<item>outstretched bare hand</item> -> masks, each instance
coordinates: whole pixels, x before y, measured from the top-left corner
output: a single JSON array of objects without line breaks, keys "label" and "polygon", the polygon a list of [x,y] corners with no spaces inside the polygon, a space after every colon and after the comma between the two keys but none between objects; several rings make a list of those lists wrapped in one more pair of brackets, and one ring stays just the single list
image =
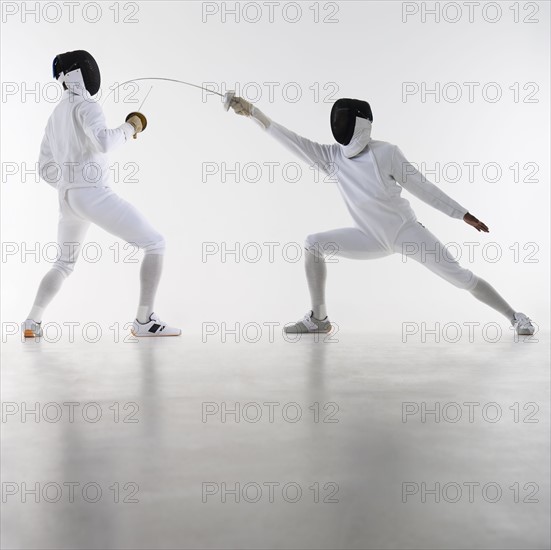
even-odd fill
[{"label": "outstretched bare hand", "polygon": [[474,227],[478,231],[489,232],[489,230],[487,226],[471,214],[467,212],[463,218],[464,221],[468,224]]}]

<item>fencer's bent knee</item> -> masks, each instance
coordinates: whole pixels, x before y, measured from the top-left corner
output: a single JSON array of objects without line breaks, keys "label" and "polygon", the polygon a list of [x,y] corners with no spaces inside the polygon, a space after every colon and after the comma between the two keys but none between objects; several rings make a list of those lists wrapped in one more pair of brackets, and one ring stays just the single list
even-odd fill
[{"label": "fencer's bent knee", "polygon": [[53,263],[52,268],[58,271],[66,278],[73,273],[75,264],[77,262],[73,261],[72,262],[59,259]]},{"label": "fencer's bent knee", "polygon": [[164,254],[166,249],[166,242],[164,238],[161,234],[155,234],[149,242],[142,247],[145,254]]},{"label": "fencer's bent knee", "polygon": [[315,235],[308,235],[305,240],[304,243],[304,247],[308,250],[313,247],[316,241],[315,240]]},{"label": "fencer's bent knee", "polygon": [[320,242],[319,236],[316,234],[311,234],[306,237],[304,244],[306,251],[316,256],[320,257],[324,256],[323,249]]}]

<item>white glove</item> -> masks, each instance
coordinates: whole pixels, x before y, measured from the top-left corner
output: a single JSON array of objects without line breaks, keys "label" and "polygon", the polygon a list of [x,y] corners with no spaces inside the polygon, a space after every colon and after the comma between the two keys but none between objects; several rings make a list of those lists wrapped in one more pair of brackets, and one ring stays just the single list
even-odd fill
[{"label": "white glove", "polygon": [[134,130],[136,134],[142,131],[143,127],[142,122],[138,116],[134,115],[133,114],[126,122],[130,123],[134,128]]},{"label": "white glove", "polygon": [[147,120],[145,116],[141,113],[137,112],[132,112],[127,116],[125,121],[133,126],[134,130],[134,134],[133,136],[135,140],[137,138],[137,134],[143,131],[147,126]]},{"label": "white glove", "polygon": [[230,106],[236,114],[243,116],[250,117],[258,123],[265,129],[266,129],[270,126],[271,122],[270,118],[265,115],[262,111],[249,102],[244,99],[240,97],[234,97],[231,102]]},{"label": "white glove", "polygon": [[249,117],[252,113],[253,106],[251,103],[240,97],[234,97],[231,101],[230,106],[236,114]]}]

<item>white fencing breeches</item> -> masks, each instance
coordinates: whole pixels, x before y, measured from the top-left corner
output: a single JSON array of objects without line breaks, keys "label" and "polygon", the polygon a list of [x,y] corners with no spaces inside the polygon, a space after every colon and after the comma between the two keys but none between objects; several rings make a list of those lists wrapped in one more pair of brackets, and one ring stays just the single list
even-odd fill
[{"label": "white fencing breeches", "polygon": [[58,227],[58,238],[59,256],[48,273],[44,277],[40,283],[34,303],[28,318],[40,322],[47,306],[60,289],[64,280],[73,270],[83,244],[86,233],[92,222],[117,237],[144,249],[145,255],[140,274],[141,284],[140,304],[137,315],[145,322],[152,311],[155,294],[161,273],[165,243],[163,238],[149,223],[135,207],[120,197],[108,187],[87,187],[67,190],[59,199],[60,209]]},{"label": "white fencing breeches", "polygon": [[66,276],[72,273],[89,226],[93,223],[113,235],[144,250],[145,254],[163,254],[165,250],[165,242],[163,236],[155,230],[140,212],[131,204],[120,197],[108,187],[86,187],[69,189],[60,200],[60,212],[58,226],[58,244],[60,248],[60,256],[52,267],[60,271]]},{"label": "white fencing breeches", "polygon": [[355,228],[343,228],[310,235],[306,239],[305,247],[312,253],[326,257],[337,256],[352,259],[372,259],[381,258],[395,253],[399,253],[422,264],[434,273],[460,289],[471,290],[476,286],[478,279],[471,271],[460,266],[441,242],[434,235],[418,222],[412,222],[403,226],[399,232],[392,248],[387,248],[373,235],[366,230]]}]

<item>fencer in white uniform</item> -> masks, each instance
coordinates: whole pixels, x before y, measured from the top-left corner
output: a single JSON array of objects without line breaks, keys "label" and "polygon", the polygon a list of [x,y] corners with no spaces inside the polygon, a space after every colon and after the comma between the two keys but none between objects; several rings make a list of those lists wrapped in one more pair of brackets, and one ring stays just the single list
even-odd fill
[{"label": "fencer in white uniform", "polygon": [[352,99],[340,99],[333,106],[331,113],[331,128],[337,144],[323,145],[302,137],[273,121],[257,108],[242,98],[235,97],[230,105],[237,114],[251,117],[273,137],[307,163],[316,165],[334,178],[355,226],[309,235],[306,239],[306,272],[313,308],[297,323],[287,328],[287,332],[304,333],[330,332],[331,325],[327,315],[325,297],[326,265],[324,256],[333,255],[354,259],[376,259],[398,252],[409,256],[457,287],[471,292],[475,297],[506,316],[519,334],[533,334],[534,327],[527,316],[514,310],[488,283],[460,265],[437,238],[418,221],[408,201],[401,196],[402,188],[450,217],[461,219],[478,230],[487,232],[488,228],[459,204],[430,182],[406,160],[401,150],[395,144],[371,139],[372,112],[368,102]]},{"label": "fencer in white uniform", "polygon": [[131,330],[135,336],[177,336],[182,332],[162,322],[152,309],[161,274],[165,244],[164,238],[135,207],[120,197],[111,189],[108,153],[142,131],[145,118],[139,113],[129,116],[124,124],[114,129],[108,129],[101,105],[91,98],[98,92],[100,85],[100,73],[96,62],[88,52],[79,50],[55,56],[53,67],[54,76],[64,85],[63,97],[48,120],[39,156],[40,176],[57,190],[59,206],[58,237],[59,256],[41,282],[33,306],[22,328],[25,337],[38,337],[42,335],[41,323],[44,310],[60,289],[65,278],[72,273],[89,226],[92,222],[115,236],[135,245],[145,251],[140,270],[140,297],[137,314]]}]

